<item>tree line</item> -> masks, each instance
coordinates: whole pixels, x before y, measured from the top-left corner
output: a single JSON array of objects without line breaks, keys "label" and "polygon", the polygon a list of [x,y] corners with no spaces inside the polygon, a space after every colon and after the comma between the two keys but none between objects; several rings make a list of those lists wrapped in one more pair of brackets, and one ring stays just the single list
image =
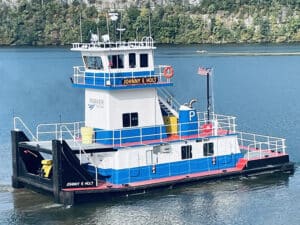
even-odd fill
[{"label": "tree line", "polygon": [[220,0],[216,1],[204,0],[195,5],[182,4],[182,1],[173,1],[169,4],[152,6],[148,4],[140,8],[133,6],[120,10],[116,10],[122,18],[116,21],[107,21],[108,10],[99,10],[93,5],[86,5],[76,0],[69,4],[53,0],[35,0],[29,1],[23,0],[16,6],[0,3],[0,45],[65,45],[81,41],[88,42],[92,33],[107,34],[107,22],[108,22],[111,39],[118,40],[119,34],[116,28],[122,27],[126,29],[122,34],[122,40],[139,40],[144,36],[152,36],[156,42],[161,43],[187,44],[194,43],[250,43],[273,42],[300,42],[300,1],[296,0]]}]

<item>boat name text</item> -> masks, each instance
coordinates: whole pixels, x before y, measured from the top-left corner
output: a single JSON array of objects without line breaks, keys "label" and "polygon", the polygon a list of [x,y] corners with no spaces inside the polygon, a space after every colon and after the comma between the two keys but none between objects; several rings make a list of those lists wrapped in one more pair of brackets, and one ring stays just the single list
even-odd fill
[{"label": "boat name text", "polygon": [[157,83],[158,81],[158,77],[137,77],[135,78],[129,78],[123,79],[122,84],[125,85],[131,85],[144,84],[148,84]]}]

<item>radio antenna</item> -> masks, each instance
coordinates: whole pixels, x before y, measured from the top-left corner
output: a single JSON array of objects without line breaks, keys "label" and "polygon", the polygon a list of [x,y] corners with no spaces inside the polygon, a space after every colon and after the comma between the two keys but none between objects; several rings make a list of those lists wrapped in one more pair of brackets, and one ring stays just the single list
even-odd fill
[{"label": "radio antenna", "polygon": [[151,30],[151,9],[150,0],[148,1],[149,9],[149,15],[148,19],[149,21],[148,20],[149,32],[149,36],[152,37]]},{"label": "radio antenna", "polygon": [[108,36],[109,34],[109,25],[108,12],[106,15],[106,19],[107,31]]},{"label": "radio antenna", "polygon": [[82,31],[82,15],[80,12],[80,38],[81,44],[83,42]]}]

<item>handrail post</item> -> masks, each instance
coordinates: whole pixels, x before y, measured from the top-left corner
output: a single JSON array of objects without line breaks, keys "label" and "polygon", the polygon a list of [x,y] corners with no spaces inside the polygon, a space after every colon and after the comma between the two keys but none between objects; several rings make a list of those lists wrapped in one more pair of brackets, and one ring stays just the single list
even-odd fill
[{"label": "handrail post", "polygon": [[93,82],[94,80],[93,84],[95,87],[96,83],[96,73],[94,71],[94,78]]},{"label": "handrail post", "polygon": [[96,186],[98,186],[98,173],[96,165],[94,165],[95,167],[95,174]]},{"label": "handrail post", "polygon": [[120,138],[120,148],[122,145],[122,130],[120,128],[120,136],[119,134]]},{"label": "handrail post", "polygon": [[113,148],[115,144],[115,140],[114,136],[115,130],[113,128],[112,133],[112,144]]},{"label": "handrail post", "polygon": [[260,160],[262,157],[262,151],[261,144],[263,143],[259,143],[259,148],[260,156]]},{"label": "handrail post", "polygon": [[142,128],[140,128],[140,142],[142,145],[142,141],[143,137],[142,139],[143,133],[142,132]]},{"label": "handrail post", "polygon": [[250,159],[250,145],[252,144],[248,145],[248,152],[247,157],[249,161]]},{"label": "handrail post", "polygon": [[55,124],[55,136],[57,140],[58,138],[58,124]]}]

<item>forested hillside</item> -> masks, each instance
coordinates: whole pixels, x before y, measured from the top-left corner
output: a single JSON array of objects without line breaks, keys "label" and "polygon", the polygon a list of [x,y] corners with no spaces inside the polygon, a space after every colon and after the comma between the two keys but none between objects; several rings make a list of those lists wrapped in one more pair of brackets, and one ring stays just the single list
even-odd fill
[{"label": "forested hillside", "polygon": [[[149,35],[149,17],[151,21],[151,33],[156,42],[163,43],[248,43],[271,42],[300,42],[300,0],[220,0],[216,1],[204,0],[199,4],[195,5],[183,4],[179,1],[174,1],[172,4],[138,8],[134,6],[119,11],[122,15],[122,26],[127,30],[122,34],[124,39],[134,39]],[[0,2],[0,45],[63,45],[80,41],[80,16],[82,23],[82,32],[84,42],[89,40],[91,32],[103,34],[107,33],[106,22],[107,10],[98,10],[93,6],[88,6],[75,1],[71,4],[63,4],[57,1],[49,0],[40,1],[34,0],[30,2],[22,1],[18,6],[11,6]],[[115,29],[120,26],[120,20],[113,22],[109,22],[112,39],[114,37]]]}]

